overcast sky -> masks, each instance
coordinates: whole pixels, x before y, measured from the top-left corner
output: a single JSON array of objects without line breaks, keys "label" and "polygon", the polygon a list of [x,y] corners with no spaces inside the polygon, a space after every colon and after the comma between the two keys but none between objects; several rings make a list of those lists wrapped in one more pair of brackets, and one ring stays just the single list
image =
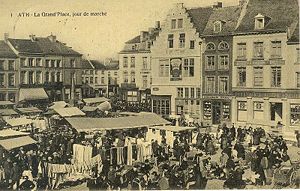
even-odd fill
[{"label": "overcast sky", "polygon": [[[176,3],[183,3],[188,8],[193,7],[208,6],[213,4],[217,0],[21,0],[0,0],[0,39],[3,39],[3,35],[6,31],[11,38],[27,38],[31,34],[38,36],[47,36],[51,34],[56,35],[58,40],[66,43],[74,49],[82,53],[86,56],[93,59],[103,59],[107,57],[117,57],[117,52],[123,48],[124,42],[134,37],[139,34],[141,30],[146,30],[150,27],[154,26],[157,20],[163,21],[169,9]],[[107,12],[107,16],[69,17],[34,17],[33,14],[43,12],[51,13],[54,12]],[[223,0],[223,6],[228,6],[238,4],[238,0]],[[31,13],[30,17],[18,17],[17,15],[23,12]]]}]

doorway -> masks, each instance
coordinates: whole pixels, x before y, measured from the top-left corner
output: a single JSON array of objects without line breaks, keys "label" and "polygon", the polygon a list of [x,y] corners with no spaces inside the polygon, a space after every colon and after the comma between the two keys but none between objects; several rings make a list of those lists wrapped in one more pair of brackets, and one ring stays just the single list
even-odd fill
[{"label": "doorway", "polygon": [[212,124],[220,124],[221,120],[221,103],[219,102],[213,102],[212,105]]},{"label": "doorway", "polygon": [[178,104],[176,108],[177,112],[177,113],[175,114],[180,115],[184,113],[183,108],[183,106],[178,106]]},{"label": "doorway", "polygon": [[282,103],[270,103],[270,107],[271,121],[276,121],[274,122],[282,121]]}]

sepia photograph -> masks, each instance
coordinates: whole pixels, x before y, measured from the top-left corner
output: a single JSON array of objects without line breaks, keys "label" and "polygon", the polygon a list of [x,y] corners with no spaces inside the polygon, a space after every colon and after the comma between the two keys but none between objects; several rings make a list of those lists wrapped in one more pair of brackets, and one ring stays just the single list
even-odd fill
[{"label": "sepia photograph", "polygon": [[300,54],[299,31],[299,0],[103,0],[0,0],[0,190],[60,190],[64,191],[115,190],[218,190],[241,189],[255,190],[288,189],[300,189]]}]

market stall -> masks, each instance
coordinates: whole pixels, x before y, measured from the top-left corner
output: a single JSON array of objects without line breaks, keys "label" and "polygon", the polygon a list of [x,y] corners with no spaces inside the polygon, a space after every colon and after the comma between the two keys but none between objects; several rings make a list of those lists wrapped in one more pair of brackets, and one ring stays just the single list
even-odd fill
[{"label": "market stall", "polygon": [[155,126],[153,127],[149,127],[146,136],[146,140],[151,141],[153,138],[153,140],[157,140],[159,144],[162,142],[163,136],[166,140],[166,143],[172,147],[175,139],[176,135],[180,136],[181,135],[187,135],[190,142],[191,142],[192,136],[192,132],[198,128],[196,127],[190,127],[172,126]]},{"label": "market stall", "polygon": [[68,107],[66,108],[55,108],[54,111],[62,117],[72,117],[81,116],[85,116],[85,113],[80,110],[79,108],[75,107]]},{"label": "market stall", "polygon": [[110,101],[110,99],[103,97],[97,97],[95,98],[87,98],[83,99],[83,102],[88,106],[96,106],[104,102],[109,101]]},{"label": "market stall", "polygon": [[1,130],[0,133],[0,139],[5,139],[15,137],[19,137],[28,135],[30,134],[26,132],[22,132],[10,129],[3,129],[5,130]]},{"label": "market stall", "polygon": [[30,145],[37,143],[37,142],[30,137],[28,136],[20,136],[22,137],[12,138],[11,138],[0,140],[0,144],[5,150],[9,151],[13,149],[18,148],[25,146]]},{"label": "market stall", "polygon": [[13,118],[7,119],[5,120],[8,125],[14,129],[21,129],[19,128],[26,130],[31,130],[32,126],[33,120],[29,119],[25,117],[22,117],[18,118]]}]

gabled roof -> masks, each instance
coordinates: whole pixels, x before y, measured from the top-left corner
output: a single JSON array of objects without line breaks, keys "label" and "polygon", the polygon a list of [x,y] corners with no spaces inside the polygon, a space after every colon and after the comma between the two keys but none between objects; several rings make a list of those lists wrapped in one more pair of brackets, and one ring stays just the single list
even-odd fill
[{"label": "gabled roof", "polygon": [[[210,16],[205,28],[203,32],[203,35],[225,35],[230,34],[235,30],[241,11],[241,6],[229,6],[231,7],[226,7],[215,9],[213,10],[211,15]],[[220,32],[216,33],[214,31],[214,23],[217,21],[222,21],[222,29]]]},{"label": "gabled roof", "polygon": [[187,12],[188,14],[191,18],[191,22],[193,23],[195,28],[196,28],[197,32],[201,34],[205,28],[206,25],[213,10],[213,8],[211,7],[198,7],[200,8],[196,8],[188,9]]},{"label": "gabled roof", "polygon": [[2,39],[0,42],[0,58],[17,58],[17,56],[13,51]]},{"label": "gabled roof", "polygon": [[105,65],[101,62],[97,60],[89,60],[92,65],[94,68],[94,69],[99,70],[104,70],[105,69]]},{"label": "gabled roof", "polygon": [[82,66],[81,64],[82,69],[93,69],[93,67],[89,61],[90,60],[82,59]]},{"label": "gabled roof", "polygon": [[131,39],[124,43],[127,44],[131,44],[140,43],[140,35],[137,36]]},{"label": "gabled roof", "polygon": [[71,55],[80,56],[81,54],[75,51],[69,47],[59,41],[56,40],[52,42],[48,37],[37,37],[36,40],[36,42],[41,49],[44,54],[48,54],[53,55],[51,54],[58,55]]},{"label": "gabled roof", "polygon": [[[293,23],[295,19],[299,18],[299,9],[298,0],[249,0],[246,11],[245,15],[242,20],[236,31],[238,33],[260,32],[275,31],[286,31],[289,26]],[[267,18],[268,18],[268,21],[263,29],[259,30],[255,30],[255,17],[259,14],[261,14]]]},{"label": "gabled roof", "polygon": [[42,54],[43,52],[42,50],[37,43],[29,39],[11,39],[9,38],[8,40],[11,44],[18,52],[25,53]]}]

